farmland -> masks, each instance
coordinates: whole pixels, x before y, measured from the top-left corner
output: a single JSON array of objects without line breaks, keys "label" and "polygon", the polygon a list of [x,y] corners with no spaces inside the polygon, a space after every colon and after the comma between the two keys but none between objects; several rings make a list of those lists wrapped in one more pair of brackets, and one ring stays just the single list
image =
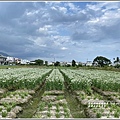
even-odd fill
[{"label": "farmland", "polygon": [[0,118],[120,118],[120,72],[100,70],[92,70],[94,69],[89,70],[81,69],[77,70],[69,69],[61,68],[63,69],[51,68],[12,68],[10,69],[0,69]]}]

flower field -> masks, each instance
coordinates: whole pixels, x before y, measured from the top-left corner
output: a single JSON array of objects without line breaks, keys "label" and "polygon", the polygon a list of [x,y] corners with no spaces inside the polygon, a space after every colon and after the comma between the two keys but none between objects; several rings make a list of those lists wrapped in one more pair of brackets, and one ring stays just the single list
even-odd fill
[{"label": "flower field", "polygon": [[19,89],[23,88],[23,89],[25,88],[30,89],[34,89],[37,84],[41,83],[44,76],[46,76],[47,73],[50,72],[51,69],[46,69],[30,68],[20,68],[16,69],[1,69],[0,72],[0,88],[5,88],[9,89],[10,88]]},{"label": "flower field", "polygon": [[77,90],[86,88],[93,86],[92,85],[99,88],[103,90],[109,91],[113,91],[120,92],[120,72],[107,71],[99,70],[75,70],[65,69],[63,70],[62,70],[71,82],[71,84],[73,88],[73,89]]},{"label": "flower field", "polygon": [[28,68],[23,68],[25,69],[20,68],[18,69],[1,69],[0,72],[0,106],[0,117],[15,118],[16,118],[16,114],[19,113],[22,109],[20,105],[26,103],[34,96],[31,95],[35,94],[35,91],[37,87],[42,84],[44,80],[47,75],[52,70],[50,69],[46,69]]},{"label": "flower field", "polygon": [[84,110],[87,116],[91,118],[120,118],[120,73],[118,72],[98,70],[74,70],[66,69],[68,70],[62,69],[64,70],[61,70],[64,76],[65,80],[68,84],[76,96],[76,97],[80,103],[80,104],[84,106]]},{"label": "flower field", "polygon": [[45,78],[47,79],[46,84],[46,90],[63,90],[64,88],[64,79],[62,75],[58,69],[53,69],[53,70],[49,77]]},{"label": "flower field", "polygon": [[[34,105],[31,117],[36,118],[76,118],[73,113],[75,113],[73,109],[70,104],[72,104],[72,100],[68,100],[69,96],[73,97],[73,101],[77,101],[75,104],[76,110],[76,114],[80,114],[80,110],[85,113],[86,118],[120,118],[120,72],[109,71],[101,70],[87,70],[81,69],[77,70],[69,69],[52,69],[42,68],[44,69],[36,68],[17,68],[13,69],[0,69],[0,118],[16,118],[20,113],[22,116],[22,112],[27,112],[28,109],[24,110],[26,103],[30,108]],[[35,101],[37,98],[37,102]],[[81,115],[76,115],[79,116]]]}]

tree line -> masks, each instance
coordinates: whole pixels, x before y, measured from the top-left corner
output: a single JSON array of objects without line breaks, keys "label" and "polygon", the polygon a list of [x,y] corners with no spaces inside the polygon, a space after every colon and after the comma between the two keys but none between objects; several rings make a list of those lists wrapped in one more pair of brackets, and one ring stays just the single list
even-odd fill
[{"label": "tree line", "polygon": [[[111,65],[112,61],[111,63],[111,60],[105,57],[101,56],[97,56],[96,59],[95,57],[92,63],[92,67],[93,66],[103,67]],[[42,61],[44,60],[38,59],[33,61],[35,62],[34,63],[30,63],[31,65],[35,65],[44,66],[42,65],[48,66],[48,61],[44,61],[46,62]],[[112,59],[114,60],[114,64],[116,64],[116,67],[120,67],[120,61],[119,57]],[[77,66],[76,62],[77,61],[73,60],[71,62],[71,66],[70,64],[64,65],[68,67],[72,66],[73,67]],[[56,63],[55,61],[53,65],[56,66],[60,66],[60,62],[58,61],[56,61]],[[78,66],[82,66],[80,63]]]}]

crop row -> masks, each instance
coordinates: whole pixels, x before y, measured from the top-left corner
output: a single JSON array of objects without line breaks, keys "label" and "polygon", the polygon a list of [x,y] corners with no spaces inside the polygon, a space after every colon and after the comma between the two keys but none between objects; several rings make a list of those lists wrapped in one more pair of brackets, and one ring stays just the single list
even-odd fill
[{"label": "crop row", "polygon": [[31,68],[20,68],[16,69],[1,69],[0,72],[0,88],[13,89],[23,89],[25,88],[30,89],[34,89],[36,85],[40,84],[40,82],[41,84],[43,79],[51,70],[52,69],[47,69]]},{"label": "crop row", "polygon": [[62,75],[59,70],[60,69],[53,69],[53,70],[49,77],[46,78],[46,90],[63,90],[64,88],[64,79]]},{"label": "crop row", "polygon": [[94,86],[104,91],[111,91],[120,92],[120,72],[107,71],[99,70],[75,70],[65,69],[60,70],[65,74],[67,81],[69,81],[70,84],[72,89],[77,90],[88,89],[92,86]]},{"label": "crop row", "polygon": [[[98,70],[75,70],[65,69],[61,69],[61,70],[66,77],[65,80],[67,80],[73,90],[81,90],[83,89],[90,90],[88,89],[92,87],[90,86],[94,86],[104,91],[111,91],[120,92],[120,73],[118,72]],[[17,69],[1,69],[0,72],[0,88],[8,88],[8,89],[12,88],[19,89],[23,88],[34,89],[34,87],[38,84],[42,82],[42,78],[46,76],[46,74],[50,72],[52,70],[50,69],[29,68],[19,68]],[[58,89],[62,90],[64,86],[63,81],[64,83],[64,79],[62,75],[58,69],[53,69],[53,70],[49,77],[47,78],[46,87],[47,90]]]},{"label": "crop row", "polygon": [[72,117],[70,113],[69,107],[68,107],[66,99],[65,99],[62,90],[61,92],[59,91],[45,91],[45,93],[44,93],[40,102],[37,109],[36,114],[32,117],[37,118],[70,118]]},{"label": "crop row", "polygon": [[120,102],[120,86],[120,73],[118,72],[99,71],[91,70],[77,70],[64,69],[60,70],[62,71],[66,84],[67,82],[68,90],[71,89],[74,94],[76,95],[76,97],[80,104],[81,107],[82,105],[84,109],[84,113],[85,113],[87,117],[94,118],[120,118],[120,106],[119,108]]}]

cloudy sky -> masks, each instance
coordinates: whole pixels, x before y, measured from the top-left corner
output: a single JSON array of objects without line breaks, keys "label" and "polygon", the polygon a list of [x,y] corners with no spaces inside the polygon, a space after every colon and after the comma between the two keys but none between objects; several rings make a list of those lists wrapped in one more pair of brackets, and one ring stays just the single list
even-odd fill
[{"label": "cloudy sky", "polygon": [[0,52],[4,52],[12,56],[24,59],[32,60],[40,58],[41,59],[51,61],[55,60],[62,61],[70,61],[73,59],[77,61],[86,62],[86,60],[93,60],[97,56],[104,56],[112,60],[115,57],[120,57],[120,2],[0,2]]}]

